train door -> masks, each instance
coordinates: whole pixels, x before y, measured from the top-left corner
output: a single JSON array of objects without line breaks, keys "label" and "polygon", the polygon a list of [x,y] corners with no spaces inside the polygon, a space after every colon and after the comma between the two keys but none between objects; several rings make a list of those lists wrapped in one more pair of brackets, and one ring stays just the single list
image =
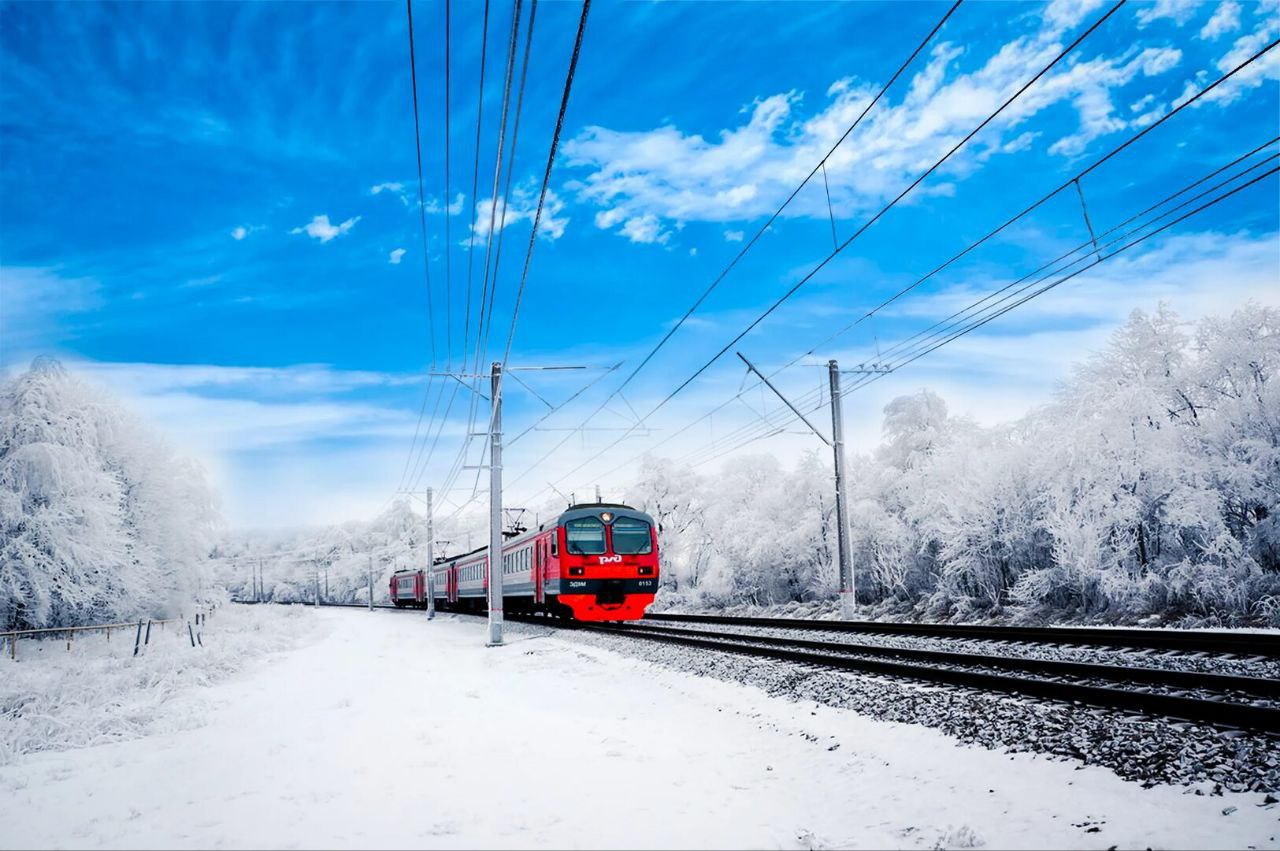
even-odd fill
[{"label": "train door", "polygon": [[547,544],[545,539],[535,540],[533,577],[534,587],[534,599],[536,604],[543,604],[545,600],[545,588],[544,583],[546,558],[545,553]]},{"label": "train door", "polygon": [[446,595],[449,603],[456,603],[458,599],[458,578],[456,566],[451,566],[447,569],[446,590]]}]

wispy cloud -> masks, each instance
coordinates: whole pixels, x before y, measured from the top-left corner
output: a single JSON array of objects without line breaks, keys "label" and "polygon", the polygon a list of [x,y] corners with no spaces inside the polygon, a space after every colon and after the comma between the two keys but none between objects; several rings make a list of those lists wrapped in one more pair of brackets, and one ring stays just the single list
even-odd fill
[{"label": "wispy cloud", "polygon": [[307,225],[294,228],[290,234],[305,234],[322,243],[326,243],[337,237],[348,233],[361,220],[360,216],[350,218],[337,225],[331,224],[328,215],[317,215]]},{"label": "wispy cloud", "polygon": [[[528,183],[512,189],[508,203],[504,206],[500,200],[496,203],[491,197],[477,201],[475,220],[471,228],[471,233],[460,243],[465,246],[471,241],[483,245],[488,237],[491,221],[494,233],[522,222],[532,223],[537,211],[537,189],[533,183]],[[549,189],[546,196],[539,226],[539,237],[551,241],[559,239],[564,234],[569,218],[562,215],[566,204],[554,191]],[[456,203],[460,204],[463,196],[459,195]]]},{"label": "wispy cloud", "polygon": [[399,265],[407,250],[403,248],[397,248],[388,253],[388,262],[393,265]]},{"label": "wispy cloud", "polygon": [[[655,233],[650,217],[657,217],[659,234],[668,222],[738,222],[769,213],[824,155],[877,92],[877,84],[846,77],[828,87],[826,103],[807,117],[800,114],[804,95],[794,90],[761,97],[745,108],[746,122],[721,130],[716,139],[688,133],[671,124],[645,131],[622,131],[591,125],[565,145],[566,160],[586,174],[566,185],[583,200],[599,207],[594,223],[630,239]],[[1063,29],[1079,24],[1090,4],[1054,4],[1037,31],[998,46],[974,67],[974,53],[948,41],[934,45],[924,64],[867,116],[852,143],[845,142],[826,163],[832,199],[838,215],[848,215],[889,198],[979,122],[1028,78],[1029,70],[1045,65],[1061,50]],[[1131,117],[1113,103],[1114,92],[1139,77],[1167,76],[1183,60],[1180,50],[1164,47],[1124,50],[1120,55],[1068,62],[1044,77],[970,145],[968,159],[956,163],[952,174],[960,176],[996,156],[1014,154],[1033,146],[1041,134],[1021,127],[1032,117],[1063,104],[1075,109],[1079,125],[1048,145],[1050,154],[1076,157],[1095,139],[1130,127]],[[798,196],[787,211],[790,216],[827,217],[826,200],[818,194]]]},{"label": "wispy cloud", "polygon": [[1241,6],[1233,0],[1226,0],[1219,5],[1210,19],[1200,31],[1200,37],[1206,39],[1214,39],[1226,33],[1238,29],[1241,22]]}]

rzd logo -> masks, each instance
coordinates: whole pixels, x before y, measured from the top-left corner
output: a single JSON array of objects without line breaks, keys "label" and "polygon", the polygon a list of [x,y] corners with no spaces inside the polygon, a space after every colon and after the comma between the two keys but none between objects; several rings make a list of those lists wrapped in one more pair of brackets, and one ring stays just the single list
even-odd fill
[{"label": "rzd logo", "polygon": [[622,562],[622,555],[614,555],[612,556],[599,556],[599,564],[620,563]]}]

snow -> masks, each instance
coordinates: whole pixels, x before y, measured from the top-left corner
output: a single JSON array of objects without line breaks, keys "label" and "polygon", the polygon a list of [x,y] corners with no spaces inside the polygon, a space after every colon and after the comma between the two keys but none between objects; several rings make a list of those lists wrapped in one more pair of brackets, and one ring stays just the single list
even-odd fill
[{"label": "snow", "polygon": [[[238,675],[197,691],[205,724],[66,752],[27,754],[0,769],[0,847],[785,847],[1277,847],[1277,808],[1255,795],[1197,796],[1174,786],[1143,789],[1099,768],[959,745],[936,730],[873,720],[848,711],[769,697],[754,687],[695,676],[561,638],[537,627],[510,627],[508,647],[486,649],[483,620],[445,615],[430,623],[420,612],[291,609],[305,644],[250,665]],[[245,617],[280,620],[280,609],[254,606]]]}]

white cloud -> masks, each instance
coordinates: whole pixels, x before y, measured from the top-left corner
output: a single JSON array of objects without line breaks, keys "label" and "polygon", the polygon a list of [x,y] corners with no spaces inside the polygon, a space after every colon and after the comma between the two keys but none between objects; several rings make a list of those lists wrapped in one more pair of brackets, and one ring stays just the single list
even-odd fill
[{"label": "white cloud", "polygon": [[1157,20],[1164,19],[1172,19],[1179,27],[1188,22],[1194,15],[1200,0],[1155,0],[1155,3],[1145,3],[1138,7],[1136,17],[1140,26],[1146,26]]},{"label": "white cloud", "polygon": [[662,230],[657,216],[652,214],[627,219],[619,230],[620,234],[627,237],[632,243],[650,244],[657,243],[664,244],[670,240],[670,233]]},{"label": "white cloud", "polygon": [[740,230],[730,230],[724,232],[724,237],[727,242],[743,242],[745,234]]},{"label": "white cloud", "polygon": [[305,234],[322,243],[326,243],[334,238],[348,233],[361,218],[357,216],[346,220],[338,225],[331,224],[328,215],[319,215],[314,217],[309,224],[292,229],[291,234]]},{"label": "white cloud", "polygon": [[[465,246],[473,239],[477,245],[483,245],[488,237],[491,219],[494,234],[523,221],[532,223],[537,213],[537,193],[541,186],[530,183],[512,189],[509,200],[505,207],[501,202],[495,203],[491,197],[477,201],[475,218],[470,234],[460,242]],[[538,233],[540,238],[553,241],[563,236],[569,218],[558,215],[564,211],[565,203],[553,190],[548,189],[544,202]]]},{"label": "white cloud", "polygon": [[402,248],[398,248],[391,251],[388,256],[388,262],[393,265],[399,265],[406,252],[406,250]]},{"label": "white cloud", "polygon": [[[1135,249],[1109,260],[1009,313],[1001,324],[1041,324],[1047,321],[1119,323],[1135,307],[1152,306],[1163,299],[1189,318],[1219,313],[1247,300],[1280,305],[1280,292],[1273,283],[1280,277],[1280,256],[1276,251],[1277,233],[1260,235],[1202,232],[1174,235],[1150,250]],[[987,281],[977,284],[963,284],[905,302],[893,309],[893,315],[920,317],[946,316],[970,304],[987,291],[1006,283]]]},{"label": "white cloud", "polygon": [[0,369],[15,365],[14,353],[21,353],[22,357],[49,352],[57,344],[75,335],[76,315],[92,316],[105,302],[100,284],[96,279],[69,275],[58,267],[0,266]]},{"label": "white cloud", "polygon": [[[653,235],[685,222],[740,222],[771,213],[837,141],[879,88],[869,82],[845,77],[827,87],[827,100],[808,116],[800,115],[801,95],[794,91],[759,98],[745,108],[745,120],[710,137],[687,133],[670,124],[639,132],[590,126],[565,145],[565,159],[581,175],[566,186],[596,208],[595,225],[631,239]],[[986,57],[945,41],[934,46],[920,68],[874,107],[857,130],[827,161],[827,177],[836,214],[845,218],[879,206],[944,153],[1061,50],[1060,34],[1089,16],[1090,4],[1052,3],[1038,31],[1016,38]],[[961,178],[991,157],[1028,149],[1041,134],[1022,126],[1032,117],[1059,104],[1071,104],[1079,117],[1079,128],[1048,148],[1056,155],[1077,156],[1096,138],[1127,128],[1131,119],[1111,102],[1116,90],[1140,76],[1166,75],[1182,61],[1179,50],[1162,47],[1064,63],[1037,82],[979,136],[931,182]],[[798,195],[783,215],[824,219],[828,214],[824,192]]]},{"label": "white cloud", "polygon": [[1052,0],[1044,10],[1042,14],[1051,32],[1059,33],[1072,28],[1081,23],[1085,17],[1102,5],[1103,0]]},{"label": "white cloud", "polygon": [[[186,453],[196,456],[211,472],[211,478],[222,493],[227,520],[233,525],[279,525],[339,522],[366,503],[377,504],[400,475],[415,426],[421,376],[336,369],[319,363],[282,367],[239,367],[70,361],[67,366],[120,397]],[[464,429],[465,422],[448,424],[446,437]],[[342,492],[342,501],[330,499]]]},{"label": "white cloud", "polygon": [[1240,16],[1241,8],[1239,4],[1233,0],[1226,0],[1218,5],[1210,19],[1200,31],[1199,36],[1204,39],[1215,39],[1225,33],[1238,29],[1240,25]]},{"label": "white cloud", "polygon": [[457,193],[453,202],[445,206],[440,203],[439,199],[433,197],[428,200],[424,208],[428,214],[438,215],[446,212],[451,217],[461,215],[464,206],[465,196],[461,193]]},{"label": "white cloud", "polygon": [[244,226],[236,226],[230,233],[233,239],[240,241],[246,238],[250,231]]},{"label": "white cloud", "polygon": [[397,194],[402,193],[404,186],[402,182],[384,182],[372,186],[369,191],[371,195],[378,195],[385,191]]}]

